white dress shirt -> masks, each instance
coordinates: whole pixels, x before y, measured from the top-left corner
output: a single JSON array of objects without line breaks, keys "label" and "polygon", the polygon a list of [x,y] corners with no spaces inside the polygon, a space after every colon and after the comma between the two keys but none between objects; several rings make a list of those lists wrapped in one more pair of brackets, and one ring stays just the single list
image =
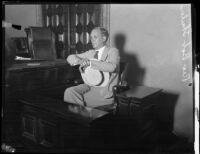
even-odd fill
[{"label": "white dress shirt", "polygon": [[[100,60],[102,56],[103,52],[105,48],[105,46],[103,46],[103,47],[95,51],[98,51],[98,60]],[[89,66],[91,66],[91,60],[89,63]]]},{"label": "white dress shirt", "polygon": [[102,56],[103,52],[105,48],[105,46],[103,46],[103,47],[95,51],[99,51],[98,54],[98,60],[100,60]]}]

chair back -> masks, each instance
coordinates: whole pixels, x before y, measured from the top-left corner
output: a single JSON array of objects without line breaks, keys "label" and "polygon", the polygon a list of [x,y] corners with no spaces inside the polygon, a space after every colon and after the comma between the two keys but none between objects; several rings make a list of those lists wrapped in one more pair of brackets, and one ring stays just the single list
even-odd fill
[{"label": "chair back", "polygon": [[109,112],[113,112],[115,115],[117,108],[118,103],[117,100],[118,102],[116,95],[121,92],[128,89],[128,85],[127,85],[123,83],[127,83],[123,81],[126,81],[124,80],[127,72],[127,68],[128,64],[127,62],[122,62],[121,60],[120,64],[119,79],[118,85],[115,85],[113,88],[113,98],[114,96],[113,104],[100,106],[99,107],[95,107],[98,109]]},{"label": "chair back", "polygon": [[16,56],[29,57],[30,57],[30,54],[28,48],[27,38],[25,37],[13,37],[11,38],[15,44],[16,48],[15,52],[16,50]]},{"label": "chair back", "polygon": [[120,86],[126,84],[125,78],[127,73],[128,63],[126,62],[121,61],[120,64],[119,78],[119,84]]},{"label": "chair back", "polygon": [[33,59],[41,59],[50,60],[54,60],[57,58],[56,54],[55,39],[55,35],[51,30],[50,28],[42,27],[30,27],[26,29],[25,30],[27,34],[28,44],[28,46],[29,50]]}]

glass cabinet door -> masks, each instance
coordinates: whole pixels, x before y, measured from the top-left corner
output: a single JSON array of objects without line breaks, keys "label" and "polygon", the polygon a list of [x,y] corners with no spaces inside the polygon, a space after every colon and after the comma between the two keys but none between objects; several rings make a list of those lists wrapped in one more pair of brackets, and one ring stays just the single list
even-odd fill
[{"label": "glass cabinet door", "polygon": [[99,4],[48,4],[42,6],[43,13],[44,25],[46,27],[50,27],[55,34],[56,38],[55,43],[56,41],[57,58],[64,59],[70,54],[81,53],[86,51],[92,48],[91,42],[90,39],[90,33],[93,28],[97,26],[100,26],[100,13],[101,5]]}]

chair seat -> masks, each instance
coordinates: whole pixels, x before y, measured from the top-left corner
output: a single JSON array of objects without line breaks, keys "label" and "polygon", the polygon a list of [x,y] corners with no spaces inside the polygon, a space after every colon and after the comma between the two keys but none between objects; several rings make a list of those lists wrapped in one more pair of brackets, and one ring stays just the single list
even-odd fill
[{"label": "chair seat", "polygon": [[116,105],[114,104],[108,104],[110,105],[106,105],[95,107],[95,109],[97,109],[108,112],[114,112],[116,108]]}]

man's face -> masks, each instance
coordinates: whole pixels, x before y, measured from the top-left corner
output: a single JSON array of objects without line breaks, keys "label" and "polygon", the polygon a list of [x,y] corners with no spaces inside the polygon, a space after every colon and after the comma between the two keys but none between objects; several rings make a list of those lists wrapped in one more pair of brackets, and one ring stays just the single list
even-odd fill
[{"label": "man's face", "polygon": [[90,38],[92,43],[93,48],[97,50],[98,49],[104,46],[105,44],[106,37],[102,35],[100,30],[99,29],[96,29],[92,30],[90,37],[92,38]]}]

